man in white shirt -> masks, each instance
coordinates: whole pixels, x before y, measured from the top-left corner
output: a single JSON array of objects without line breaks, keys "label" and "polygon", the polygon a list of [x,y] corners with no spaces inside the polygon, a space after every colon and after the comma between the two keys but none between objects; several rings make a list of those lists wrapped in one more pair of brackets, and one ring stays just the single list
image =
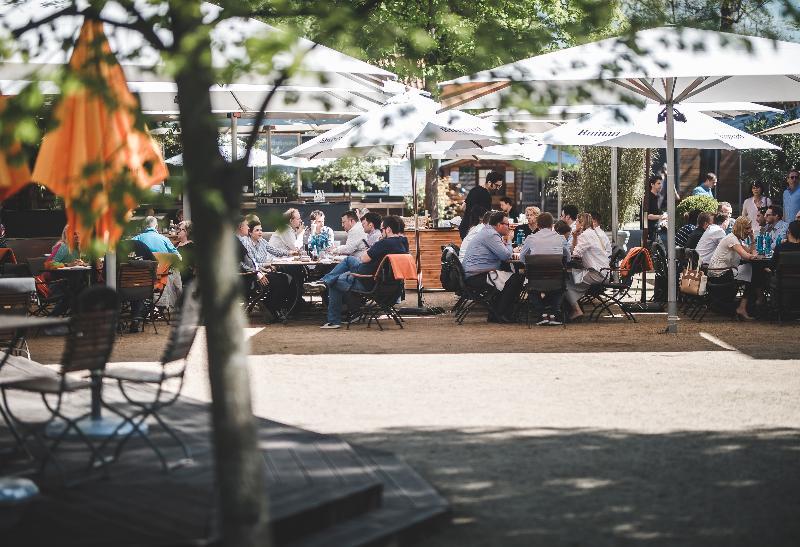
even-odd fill
[{"label": "man in white shirt", "polygon": [[576,221],[578,214],[578,210],[576,206],[568,204],[563,206],[562,209],[560,219],[563,220],[570,226],[571,232],[574,232],[576,228]]},{"label": "man in white shirt", "polygon": [[343,228],[348,235],[344,244],[332,250],[334,254],[360,257],[366,249],[367,244],[365,231],[354,209],[344,213],[341,218],[341,223]]},{"label": "man in white shirt", "polygon": [[726,234],[727,227],[730,221],[730,217],[723,213],[718,212],[714,218],[714,223],[708,227],[699,240],[695,249],[699,255],[701,264],[708,264],[719,243]]},{"label": "man in white shirt", "polygon": [[589,213],[592,217],[593,227],[597,233],[601,240],[609,258],[610,259],[612,252],[612,244],[607,234],[603,228],[601,224],[602,219],[600,213],[597,211],[593,211]]}]

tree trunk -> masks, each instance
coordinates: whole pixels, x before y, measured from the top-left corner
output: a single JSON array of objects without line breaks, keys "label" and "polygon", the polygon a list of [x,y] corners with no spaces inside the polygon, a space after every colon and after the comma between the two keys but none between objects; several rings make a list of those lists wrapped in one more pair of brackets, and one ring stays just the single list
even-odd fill
[{"label": "tree trunk", "polygon": [[189,35],[194,50],[185,54],[186,62],[176,75],[186,177],[194,222],[194,238],[197,243],[200,288],[207,341],[209,374],[212,399],[211,412],[222,544],[227,546],[244,547],[269,545],[268,513],[262,457],[258,448],[256,427],[251,408],[250,387],[246,362],[247,354],[244,336],[245,317],[241,308],[241,284],[238,273],[238,251],[233,234],[234,220],[239,216],[242,181],[246,179],[246,168],[239,162],[229,165],[224,162],[217,145],[217,128],[211,113],[209,89],[214,82],[206,60],[210,58],[210,39],[207,31],[201,36],[200,3],[175,2],[170,4],[175,42],[179,43]]},{"label": "tree trunk", "polygon": [[725,32],[733,32],[734,18],[734,8],[732,4],[733,0],[722,0],[720,7],[720,31]]},{"label": "tree trunk", "polygon": [[424,203],[433,224],[433,228],[437,226],[438,219],[440,212],[438,209],[438,161],[428,158],[426,162],[425,199]]}]

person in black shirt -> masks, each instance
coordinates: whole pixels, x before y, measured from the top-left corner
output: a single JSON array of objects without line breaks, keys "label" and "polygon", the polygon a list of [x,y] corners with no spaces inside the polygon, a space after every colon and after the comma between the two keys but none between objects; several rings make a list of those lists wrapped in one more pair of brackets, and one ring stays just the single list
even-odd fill
[{"label": "person in black shirt", "polygon": [[778,259],[781,253],[792,252],[796,252],[800,251],[800,221],[795,220],[789,223],[786,234],[787,240],[778,245],[773,251],[772,262],[773,269],[778,263]]},{"label": "person in black shirt", "polygon": [[648,202],[647,211],[648,241],[652,242],[656,240],[658,235],[659,223],[663,216],[663,213],[659,206],[660,192],[663,183],[661,177],[657,175],[652,175],[649,180],[650,190],[647,195]]},{"label": "person in black shirt", "polygon": [[539,208],[534,206],[530,206],[525,209],[525,215],[527,220],[527,224],[521,224],[515,228],[513,240],[511,241],[524,241],[528,236],[537,232],[538,230],[537,217],[541,212]]},{"label": "person in black shirt", "polygon": [[693,231],[687,236],[684,247],[688,249],[695,249],[700,239],[713,220],[711,213],[703,212],[698,215],[697,220],[697,225]]},{"label": "person in black shirt", "polygon": [[339,275],[334,279],[326,279],[328,298],[327,322],[320,328],[327,329],[336,329],[341,327],[342,302],[345,294],[355,287],[364,288],[362,278],[354,277],[351,273],[366,274],[374,274],[383,258],[390,254],[407,254],[409,249],[407,238],[400,233],[404,225],[402,219],[394,215],[390,215],[383,218],[381,230],[382,234],[382,239],[372,245],[360,259],[361,264],[354,266],[348,271]]},{"label": "person in black shirt", "polygon": [[506,196],[500,197],[500,210],[507,214],[509,218],[512,223],[516,223],[518,216],[519,216],[515,207],[512,199]]},{"label": "person in black shirt", "polygon": [[[501,187],[503,182],[503,174],[496,171],[492,171],[486,175],[485,187],[478,185],[471,189],[467,195],[465,201],[465,209],[463,217],[467,221],[470,217],[472,208],[479,205],[484,207],[487,210],[492,210],[492,205],[491,192]],[[462,239],[466,237],[469,227],[467,222],[462,221],[459,227],[459,232]]]}]

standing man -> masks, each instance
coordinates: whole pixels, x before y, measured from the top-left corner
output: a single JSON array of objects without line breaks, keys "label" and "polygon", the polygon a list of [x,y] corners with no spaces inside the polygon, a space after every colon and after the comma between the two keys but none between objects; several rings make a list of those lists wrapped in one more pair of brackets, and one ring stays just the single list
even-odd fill
[{"label": "standing man", "polygon": [[498,189],[503,184],[503,174],[496,171],[492,171],[487,174],[485,182],[485,187],[480,185],[480,183],[470,190],[465,199],[465,209],[462,222],[459,226],[459,232],[462,239],[466,236],[469,229],[469,218],[473,207],[480,205],[488,210],[492,209],[491,191]]},{"label": "standing man", "polygon": [[800,173],[795,168],[789,171],[786,179],[787,187],[784,191],[783,196],[784,217],[790,219],[794,219],[799,212],[800,214],[800,189],[798,189],[798,177]]},{"label": "standing man", "polygon": [[712,190],[717,184],[717,176],[713,173],[708,173],[703,183],[694,188],[691,195],[701,195],[710,197],[714,197]]}]

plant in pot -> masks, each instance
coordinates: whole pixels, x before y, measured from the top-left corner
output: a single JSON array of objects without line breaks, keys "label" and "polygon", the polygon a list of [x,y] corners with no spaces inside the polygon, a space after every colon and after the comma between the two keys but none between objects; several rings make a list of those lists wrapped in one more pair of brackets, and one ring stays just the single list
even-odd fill
[{"label": "plant in pot", "polygon": [[385,181],[378,177],[379,168],[373,160],[361,158],[346,157],[338,159],[318,169],[315,178],[318,183],[330,183],[335,187],[341,187],[343,192],[350,194],[353,189],[361,192],[372,189],[380,189],[387,185]]}]

